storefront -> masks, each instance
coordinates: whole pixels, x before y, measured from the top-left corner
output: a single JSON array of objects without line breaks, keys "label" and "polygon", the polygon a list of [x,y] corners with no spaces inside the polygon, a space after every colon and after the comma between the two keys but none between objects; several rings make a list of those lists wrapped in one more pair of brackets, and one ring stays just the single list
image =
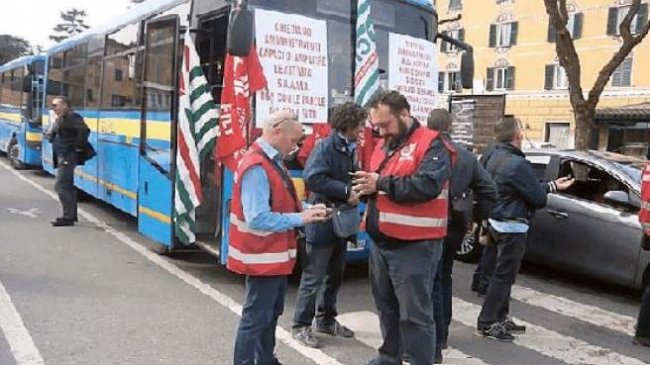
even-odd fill
[{"label": "storefront", "polygon": [[629,105],[621,107],[600,109],[596,111],[595,121],[599,129],[599,149],[620,153],[633,156],[637,156],[646,158],[650,157],[650,102],[645,103]]}]

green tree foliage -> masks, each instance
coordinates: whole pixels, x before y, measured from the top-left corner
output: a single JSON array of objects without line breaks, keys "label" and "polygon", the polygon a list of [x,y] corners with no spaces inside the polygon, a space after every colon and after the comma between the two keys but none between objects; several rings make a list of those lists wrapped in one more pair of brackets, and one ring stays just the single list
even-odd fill
[{"label": "green tree foliage", "polygon": [[17,58],[21,56],[29,54],[31,50],[31,45],[27,40],[17,37],[10,35],[5,34],[0,36],[0,64],[3,64],[7,62]]},{"label": "green tree foliage", "polygon": [[53,33],[48,37],[55,42],[59,42],[75,34],[80,33],[89,28],[89,26],[85,24],[86,11],[73,8],[60,14],[62,21],[53,28]]}]

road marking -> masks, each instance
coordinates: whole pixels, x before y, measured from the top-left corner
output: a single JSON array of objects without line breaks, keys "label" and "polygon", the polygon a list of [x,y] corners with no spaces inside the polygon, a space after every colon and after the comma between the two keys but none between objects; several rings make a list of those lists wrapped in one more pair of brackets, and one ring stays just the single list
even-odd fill
[{"label": "road marking", "polygon": [[623,333],[623,334],[632,336],[635,331],[634,327],[636,322],[635,318],[612,312],[590,305],[579,303],[566,298],[540,292],[529,288],[513,285],[511,294],[512,298],[527,304],[545,309],[569,317],[601,327],[603,327]]},{"label": "road marking", "polygon": [[[525,335],[516,335],[514,344],[524,347],[550,357],[561,360],[566,363],[580,365],[586,364],[595,365],[642,365],[647,364],[637,359],[626,356],[605,348],[590,344],[584,341],[529,323],[513,317],[513,320],[527,327]],[[481,306],[453,297],[453,319],[467,326],[475,328],[478,315],[481,310]]]},{"label": "road marking", "polygon": [[[211,298],[237,315],[241,318],[242,305],[237,302],[233,299],[195,277],[182,270],[165,259],[149,250],[124,234],[109,226],[84,209],[79,208],[78,212],[81,216],[118,240],[131,248],[179,279],[195,288],[205,295]],[[318,349],[309,348],[294,340],[289,331],[288,331],[277,325],[276,330],[276,338],[318,365],[343,365],[342,363]],[[51,191],[24,176],[10,168],[6,163],[0,161],[1,165],[20,179],[26,182],[53,199],[57,201],[57,196]]]},{"label": "road marking", "polygon": [[38,213],[41,211],[37,208],[33,208],[25,211],[18,210],[20,209],[11,208],[7,208],[7,209],[10,213],[18,215],[22,215],[33,219],[38,217]]},{"label": "road marking", "polygon": [[0,327],[10,347],[13,357],[18,365],[42,365],[44,362],[39,351],[36,347],[21,318],[4,286],[0,283]]},{"label": "road marking", "polygon": [[[368,311],[358,311],[349,313],[341,314],[336,317],[338,321],[355,332],[355,338],[369,347],[377,349],[382,345],[382,339],[378,317],[375,313]],[[480,359],[473,357],[453,348],[450,347],[443,351],[443,364],[483,365],[488,365]]]}]

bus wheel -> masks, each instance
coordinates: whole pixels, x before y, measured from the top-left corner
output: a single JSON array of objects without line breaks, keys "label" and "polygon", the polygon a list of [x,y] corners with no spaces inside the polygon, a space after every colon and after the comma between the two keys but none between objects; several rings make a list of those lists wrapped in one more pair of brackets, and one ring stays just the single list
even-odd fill
[{"label": "bus wheel", "polygon": [[20,152],[20,148],[15,139],[12,139],[9,145],[8,150],[8,155],[10,162],[11,165],[14,169],[19,170],[25,169],[27,166],[19,160]]}]

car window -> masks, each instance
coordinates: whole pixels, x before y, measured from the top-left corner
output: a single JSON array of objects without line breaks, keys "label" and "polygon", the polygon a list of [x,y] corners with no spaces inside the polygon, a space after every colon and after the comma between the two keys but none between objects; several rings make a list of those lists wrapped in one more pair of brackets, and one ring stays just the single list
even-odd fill
[{"label": "car window", "polygon": [[628,187],[611,174],[600,168],[580,162],[571,160],[564,160],[560,166],[560,176],[570,176],[575,179],[575,183],[568,189],[560,193],[573,196],[577,198],[609,206],[616,209],[623,210],[630,209],[627,207],[619,206],[616,204],[605,200],[604,196],[606,192],[616,190],[625,192],[629,194]]}]

